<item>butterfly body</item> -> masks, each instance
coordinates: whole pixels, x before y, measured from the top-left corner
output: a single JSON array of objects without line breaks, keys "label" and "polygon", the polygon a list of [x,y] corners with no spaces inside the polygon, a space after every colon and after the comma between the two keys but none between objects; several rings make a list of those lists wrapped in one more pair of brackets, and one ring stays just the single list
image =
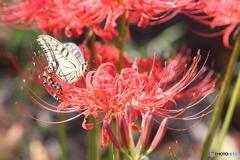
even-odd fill
[{"label": "butterfly body", "polygon": [[43,50],[45,54],[48,63],[48,67],[52,69],[52,71],[56,73],[62,80],[66,81],[71,84],[73,84],[81,77],[82,77],[87,68],[86,69],[86,64],[87,64],[84,59],[83,55],[81,51],[76,44],[69,42],[70,43],[65,43],[63,44],[54,38],[50,36],[46,35],[41,35],[37,37],[37,41],[40,46]]}]

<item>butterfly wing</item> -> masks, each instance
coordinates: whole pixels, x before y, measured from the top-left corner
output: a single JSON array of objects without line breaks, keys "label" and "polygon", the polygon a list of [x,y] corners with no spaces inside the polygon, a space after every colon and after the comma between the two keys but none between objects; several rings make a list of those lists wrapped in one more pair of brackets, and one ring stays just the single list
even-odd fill
[{"label": "butterfly wing", "polygon": [[37,37],[37,41],[44,52],[46,56],[48,63],[49,67],[51,67],[56,74],[64,80],[68,81],[70,83],[75,83],[78,78],[82,76],[86,69],[86,65],[84,61],[84,58],[80,58],[78,57],[83,57],[81,52],[75,44],[75,47],[65,47],[71,45],[65,45],[60,42],[54,38],[50,36],[46,35],[41,35]]},{"label": "butterfly wing", "polygon": [[79,62],[80,63],[85,63],[85,60],[83,54],[79,48],[75,43],[70,42],[62,44],[67,48],[69,49],[69,50]]}]

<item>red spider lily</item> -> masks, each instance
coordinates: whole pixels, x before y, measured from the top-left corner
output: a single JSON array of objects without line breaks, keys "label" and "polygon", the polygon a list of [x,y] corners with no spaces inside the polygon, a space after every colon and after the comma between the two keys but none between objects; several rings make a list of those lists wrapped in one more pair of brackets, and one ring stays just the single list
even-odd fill
[{"label": "red spider lily", "polygon": [[119,33],[113,28],[117,26],[113,20],[109,26],[107,22],[104,28],[100,27],[100,23],[101,23],[108,17],[114,17],[113,10],[116,12],[120,9],[116,10],[109,3],[105,4],[101,1],[97,0],[88,1],[76,0],[72,1],[68,0],[63,1],[61,0],[54,1],[38,0],[34,0],[28,1],[29,0],[17,3],[1,2],[4,6],[0,11],[1,15],[0,20],[6,25],[14,27],[20,29],[41,29],[45,33],[53,33],[57,37],[61,37],[61,29],[65,29],[64,33],[69,37],[73,35],[78,36],[82,34],[84,27],[92,27],[96,34],[100,36],[105,40],[108,41]]},{"label": "red spider lily", "polygon": [[[231,33],[236,27],[240,22],[240,1],[238,0],[228,0],[224,1],[220,0],[200,0],[195,7],[197,8],[197,11],[190,12],[191,14],[188,14],[189,12],[187,14],[190,17],[196,20],[201,23],[208,25],[213,29],[217,26],[224,26],[228,25],[225,29],[217,33],[210,34],[200,33],[196,31],[192,31],[201,36],[212,37],[218,36],[223,34],[223,44],[228,48],[232,48],[230,44],[229,43],[229,37]],[[193,13],[200,13],[202,12],[208,15],[201,16],[197,16],[193,15]],[[210,21],[206,19],[212,18],[214,19]]]},{"label": "red spider lily", "polygon": [[[40,29],[45,33],[53,33],[57,37],[61,36],[61,30],[64,29],[64,33],[69,37],[82,35],[84,27],[89,27],[93,29],[95,33],[106,41],[110,41],[113,37],[118,35],[118,31],[115,29],[117,25],[117,19],[124,14],[130,22],[139,24],[137,25],[144,27],[148,25],[152,25],[164,22],[170,19],[178,13],[180,9],[189,5],[194,0],[182,0],[178,1],[172,0],[168,1],[164,0],[151,1],[139,0],[119,1],[114,0],[63,0],[57,0],[53,1],[47,0],[26,0],[16,3],[12,2],[12,3],[5,1],[0,3],[4,6],[0,10],[0,20],[6,25],[20,29]],[[104,23],[104,27],[100,26]]]},{"label": "red spider lily", "polygon": [[169,20],[178,14],[182,9],[187,9],[192,7],[189,7],[195,4],[193,0],[177,0],[179,1],[171,0],[156,0],[158,1],[150,0],[151,1],[143,0],[139,0],[138,3],[133,3],[132,6],[132,11],[130,12],[129,21],[131,23],[138,24],[139,27],[145,27],[148,25],[154,25],[165,22]]},{"label": "red spider lily", "polygon": [[[68,113],[71,112],[79,112],[79,116],[84,114],[83,128],[90,129],[94,127],[93,124],[86,124],[86,118],[91,114],[97,119],[103,119],[108,122],[119,113],[125,113],[126,106],[129,106],[132,113],[131,116],[131,126],[133,130],[141,131],[141,127],[134,125],[134,123],[140,115],[144,115],[148,112],[157,117],[164,118],[182,120],[189,120],[198,119],[211,112],[213,109],[204,114],[203,114],[211,105],[211,104],[198,113],[187,117],[179,117],[184,112],[197,104],[216,89],[215,84],[217,78],[212,75],[211,70],[200,84],[207,84],[206,86],[200,85],[190,88],[192,95],[189,103],[186,107],[178,109],[168,109],[164,107],[169,102],[174,103],[180,97],[185,97],[181,92],[185,92],[188,100],[190,97],[188,90],[184,91],[187,87],[201,75],[205,70],[203,66],[198,72],[197,70],[197,66],[200,60],[200,53],[194,58],[191,66],[187,69],[184,67],[185,72],[183,73],[181,78],[177,79],[166,87],[166,83],[162,83],[160,78],[158,82],[153,78],[153,74],[155,71],[155,67],[153,67],[149,74],[138,72],[136,65],[137,62],[134,63],[133,68],[126,68],[122,69],[121,73],[113,75],[106,67],[111,67],[115,71],[115,66],[111,63],[104,63],[100,65],[96,71],[90,71],[86,74],[85,81],[86,87],[80,87],[69,84],[53,72],[51,68],[45,67],[45,71],[54,83],[47,83],[43,86],[57,99],[61,100],[60,105],[56,106],[51,105],[41,99],[33,92],[28,88],[22,88],[30,98],[41,107],[54,112]],[[45,81],[45,79],[40,77],[41,82]],[[60,122],[47,122],[50,123],[62,123]],[[121,122],[121,126],[125,126],[125,124]],[[40,76],[40,70],[37,70]],[[108,137],[107,135],[103,135],[103,137]],[[172,66],[164,66],[168,68]],[[72,118],[65,121],[68,121],[74,118]]]},{"label": "red spider lily", "polygon": [[[186,71],[187,67],[187,63],[189,63],[191,59],[188,55],[191,53],[183,47],[180,52],[177,53],[173,58],[168,60],[152,58],[139,58],[133,64],[133,61],[129,60],[126,52],[124,52],[123,57],[123,68],[128,68],[136,66],[137,72],[145,74],[150,74],[151,79],[157,83],[161,82],[163,90],[166,90],[172,87],[172,86],[177,80],[181,79]],[[100,45],[102,44],[96,41],[95,46],[97,56],[95,58],[95,65],[97,69],[102,63],[111,62],[116,66],[117,65],[119,49],[114,46],[110,44]],[[210,77],[214,77],[214,73],[211,69],[207,76],[203,76],[207,69],[205,66],[199,73],[198,77],[205,77],[201,79],[198,83],[198,87],[204,88],[204,91],[202,91],[202,96],[207,93],[208,89],[212,88],[212,82],[217,81],[217,76],[214,80]],[[193,94],[199,91],[199,88],[194,86],[189,87],[183,91],[182,91],[176,95],[176,100],[190,100]],[[85,59],[88,60],[92,57],[89,57],[90,53],[90,49],[86,46],[80,45],[79,47],[83,52]],[[111,74],[115,76],[116,72],[111,66],[107,66],[103,68]],[[167,104],[171,106],[171,103]]]},{"label": "red spider lily", "polygon": [[[132,68],[126,66],[133,63],[125,58],[126,63],[125,67],[120,74],[115,74],[115,66],[117,58],[114,53],[119,51],[111,45],[105,45],[101,46],[100,43],[95,43],[96,48],[102,55],[102,60],[96,61],[99,66],[96,71],[89,71],[84,79],[86,85],[79,86],[71,85],[54,73],[52,69],[48,67],[45,57],[43,55],[35,53],[33,59],[38,62],[38,66],[34,61],[35,72],[38,76],[40,81],[51,95],[62,103],[58,106],[54,106],[44,101],[30,89],[23,87],[24,92],[29,96],[29,98],[41,107],[53,112],[69,113],[72,112],[80,112],[79,116],[84,115],[83,128],[90,129],[94,127],[93,124],[86,124],[86,118],[91,114],[97,119],[101,118],[108,122],[119,113],[127,114],[127,123],[123,119],[119,118],[119,124],[123,129],[121,134],[123,138],[122,140],[126,149],[129,145],[128,141],[129,137],[124,136],[128,131],[126,124],[130,124],[133,130],[138,131],[142,131],[141,127],[134,125],[139,116],[143,116],[149,112],[153,115],[163,118],[183,120],[197,119],[202,117],[202,113],[210,107],[210,105],[200,112],[192,116],[179,118],[181,114],[198,103],[204,98],[215,90],[215,82],[218,78],[214,76],[212,71],[209,71],[207,75],[201,82],[196,85],[190,86],[193,81],[200,78],[206,70],[203,66],[198,72],[197,66],[200,59],[200,53],[194,58],[191,66],[187,70],[185,65],[189,60],[189,58],[180,54],[162,66],[163,61],[151,59],[145,61],[140,59],[135,61]],[[171,110],[165,106],[171,103],[176,103],[175,100],[190,100],[189,105],[184,108]],[[106,139],[108,136],[105,131],[102,133],[103,139],[103,145],[106,145]],[[44,69],[46,76],[49,76],[49,82],[44,83],[47,79],[42,77]],[[131,114],[126,111],[126,106],[130,106]],[[101,63],[110,59],[113,63]],[[86,46],[84,50],[80,47],[85,52],[89,52]],[[50,123],[62,123],[60,122],[47,122]],[[76,117],[74,117],[65,121],[68,121]]]}]

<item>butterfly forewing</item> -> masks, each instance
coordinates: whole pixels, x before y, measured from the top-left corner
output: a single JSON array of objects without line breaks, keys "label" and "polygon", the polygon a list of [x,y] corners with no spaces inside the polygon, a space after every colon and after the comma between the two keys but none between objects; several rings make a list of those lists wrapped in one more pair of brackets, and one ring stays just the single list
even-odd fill
[{"label": "butterfly forewing", "polygon": [[74,43],[69,43],[63,44],[54,38],[50,36],[46,35],[41,35],[37,37],[37,41],[44,52],[46,56],[48,63],[49,67],[51,67],[56,74],[64,80],[70,83],[75,83],[78,78],[82,76],[86,69],[86,63],[83,56],[81,51],[80,50]]}]

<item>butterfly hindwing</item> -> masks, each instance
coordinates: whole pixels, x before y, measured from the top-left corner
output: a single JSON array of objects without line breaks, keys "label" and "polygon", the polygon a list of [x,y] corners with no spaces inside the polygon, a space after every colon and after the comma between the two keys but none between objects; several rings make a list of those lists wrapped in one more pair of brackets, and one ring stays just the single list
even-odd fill
[{"label": "butterfly hindwing", "polygon": [[71,42],[66,43],[62,44],[67,48],[69,49],[69,50],[80,63],[85,63],[85,61],[83,55],[81,51],[77,45]]}]

